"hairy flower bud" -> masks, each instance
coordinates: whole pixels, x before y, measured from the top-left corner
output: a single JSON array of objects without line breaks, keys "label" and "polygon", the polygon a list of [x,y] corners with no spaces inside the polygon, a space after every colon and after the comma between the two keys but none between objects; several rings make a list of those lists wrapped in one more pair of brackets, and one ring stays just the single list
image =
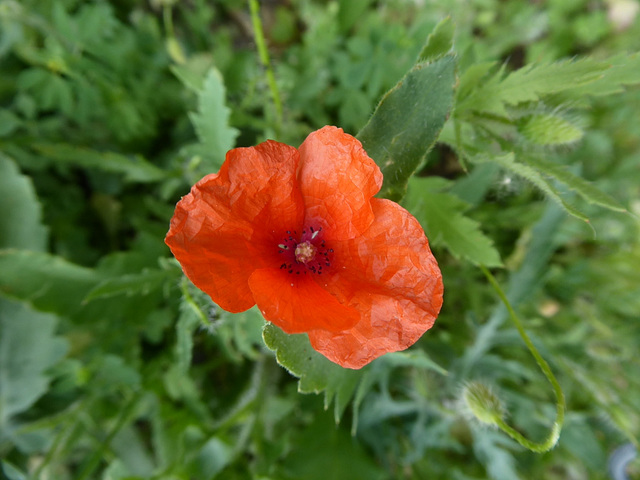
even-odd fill
[{"label": "hairy flower bud", "polygon": [[462,399],[473,415],[482,423],[495,426],[504,416],[504,407],[501,401],[489,386],[477,381],[473,381],[465,385],[462,395]]}]

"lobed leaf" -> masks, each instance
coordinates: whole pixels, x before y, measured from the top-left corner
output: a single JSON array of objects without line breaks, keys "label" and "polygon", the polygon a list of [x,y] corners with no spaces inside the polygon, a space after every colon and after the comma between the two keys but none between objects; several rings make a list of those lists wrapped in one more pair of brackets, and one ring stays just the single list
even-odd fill
[{"label": "lobed leaf", "polygon": [[288,335],[275,325],[268,323],[263,329],[263,338],[267,347],[275,352],[278,363],[293,375],[299,378],[298,391],[302,393],[316,393],[325,392],[325,409],[330,406],[331,402],[335,400],[334,416],[337,423],[353,395],[365,368],[357,371],[344,368],[330,361],[312,348],[306,334]]},{"label": "lobed leaf", "polygon": [[234,147],[236,138],[240,132],[236,129],[229,126],[230,109],[225,105],[225,89],[222,76],[216,68],[212,67],[208,72],[198,96],[198,111],[189,115],[196,131],[201,147],[196,150],[204,160],[205,168],[208,173],[217,171],[224,161],[226,152]]},{"label": "lobed leaf", "polygon": [[571,97],[579,99],[586,96],[592,96],[597,97],[610,95],[623,92],[625,86],[637,85],[640,84],[640,53],[636,53],[632,55],[621,54],[607,60],[612,67],[605,71],[601,78],[587,84],[576,86],[570,90]]},{"label": "lobed leaf", "polygon": [[468,76],[463,75],[460,87],[461,91],[465,92],[466,98],[459,97],[459,101],[456,105],[456,111],[458,115],[465,110],[471,110],[508,117],[506,106],[512,106],[527,102],[538,101],[544,96],[573,89],[578,86],[588,84],[602,78],[606,70],[610,68],[610,63],[587,58],[578,60],[566,60],[550,64],[534,65],[527,66],[505,75],[505,67],[501,68],[494,75],[480,83],[477,88],[472,88],[479,74],[487,71],[488,64],[477,65],[473,73]]},{"label": "lobed leaf", "polygon": [[483,234],[478,223],[463,215],[463,211],[467,208],[467,204],[454,195],[448,193],[438,192],[444,185],[441,178],[421,178],[413,177],[410,182],[409,192],[405,203],[407,207],[423,225],[430,242],[434,245],[444,245],[454,257],[468,260],[475,264],[497,267],[502,265],[499,253],[495,248],[491,239]]}]

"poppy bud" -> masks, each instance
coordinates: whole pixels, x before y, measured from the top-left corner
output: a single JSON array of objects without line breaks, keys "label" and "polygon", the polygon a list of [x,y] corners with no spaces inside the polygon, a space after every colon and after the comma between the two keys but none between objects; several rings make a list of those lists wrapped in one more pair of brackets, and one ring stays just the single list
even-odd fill
[{"label": "poppy bud", "polygon": [[488,385],[476,381],[466,384],[463,390],[462,397],[465,404],[476,419],[485,424],[494,426],[504,417],[504,407],[501,401]]}]

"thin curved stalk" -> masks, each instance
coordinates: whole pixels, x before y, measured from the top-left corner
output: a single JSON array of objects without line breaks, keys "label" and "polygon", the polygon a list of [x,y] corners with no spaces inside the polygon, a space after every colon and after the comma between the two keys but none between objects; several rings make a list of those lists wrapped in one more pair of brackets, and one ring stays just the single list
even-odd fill
[{"label": "thin curved stalk", "polygon": [[540,354],[532,342],[502,289],[494,277],[484,265],[480,265],[479,267],[500,298],[507,310],[521,337],[547,379],[553,387],[556,398],[556,416],[553,427],[546,440],[542,442],[534,442],[528,439],[506,423],[503,419],[497,419],[496,424],[500,429],[524,447],[534,452],[542,453],[552,449],[557,444],[564,421],[565,411],[566,406],[564,394],[561,387],[548,364]]}]

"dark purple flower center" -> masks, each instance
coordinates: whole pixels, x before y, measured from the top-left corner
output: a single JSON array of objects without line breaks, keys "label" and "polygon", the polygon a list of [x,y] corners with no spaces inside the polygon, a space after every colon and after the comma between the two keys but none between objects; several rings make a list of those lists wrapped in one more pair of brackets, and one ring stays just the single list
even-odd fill
[{"label": "dark purple flower center", "polygon": [[281,243],[278,244],[278,251],[282,258],[280,269],[286,269],[288,273],[297,275],[310,273],[319,275],[326,271],[331,265],[331,259],[333,255],[333,249],[327,247],[325,242],[322,237],[322,228],[309,227],[302,230],[302,232],[299,236],[297,231],[287,231],[286,236]]}]

